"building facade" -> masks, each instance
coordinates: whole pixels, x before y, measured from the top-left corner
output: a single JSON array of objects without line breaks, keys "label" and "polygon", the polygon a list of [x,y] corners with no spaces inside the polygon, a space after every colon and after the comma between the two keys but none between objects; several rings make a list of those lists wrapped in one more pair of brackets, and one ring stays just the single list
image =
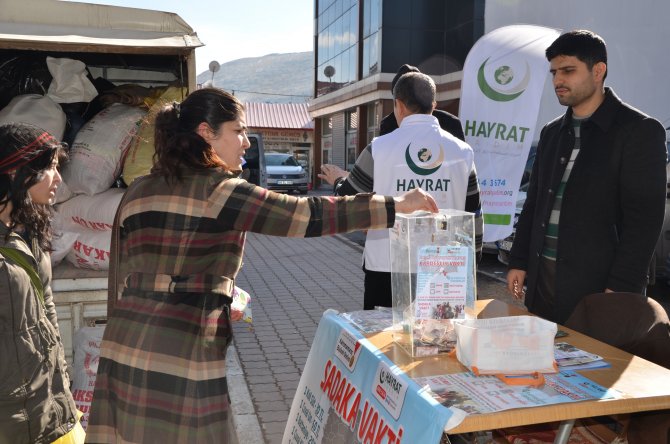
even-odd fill
[{"label": "building facade", "polygon": [[358,154],[379,132],[381,118],[394,110],[390,85],[396,71],[403,64],[413,65],[436,80],[438,108],[457,114],[463,63],[471,47],[484,32],[484,0],[315,0],[314,59],[314,99],[309,102],[309,113],[314,119],[314,165],[318,168],[323,163],[332,163],[350,171]]},{"label": "building facade", "polygon": [[295,159],[302,165],[313,179],[316,175],[314,165],[314,127],[312,119],[309,114],[307,103],[264,103],[246,102],[245,106],[246,112],[246,122],[250,132],[261,134],[265,152],[279,152],[292,154]]}]

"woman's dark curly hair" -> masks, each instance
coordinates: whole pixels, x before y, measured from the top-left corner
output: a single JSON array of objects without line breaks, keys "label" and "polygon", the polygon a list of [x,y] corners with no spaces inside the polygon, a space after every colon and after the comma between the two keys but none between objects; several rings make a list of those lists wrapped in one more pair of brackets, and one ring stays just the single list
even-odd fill
[{"label": "woman's dark curly hair", "polygon": [[[51,221],[53,213],[50,205],[37,204],[32,201],[28,192],[29,188],[41,181],[45,170],[49,168],[57,157],[60,161],[64,161],[66,156],[64,146],[48,135],[45,137],[45,131],[32,125],[19,123],[0,124],[0,159],[16,158],[18,167],[0,170],[0,209],[4,209],[11,202],[10,223],[10,231],[20,226],[24,228],[28,237],[37,241],[39,247],[44,251],[51,251],[51,242],[52,234]],[[33,158],[25,163],[18,157],[22,150],[29,146],[33,148],[24,154]]]},{"label": "woman's dark curly hair", "polygon": [[159,111],[155,120],[155,148],[153,173],[159,174],[168,180],[172,179],[181,180],[183,167],[199,170],[217,167],[230,169],[217,155],[214,150],[196,131],[201,122],[207,123],[217,133],[223,123],[236,120],[241,117],[244,112],[244,106],[236,97],[222,90],[215,88],[204,88],[195,91],[187,96],[181,104],[175,103],[166,106]]}]

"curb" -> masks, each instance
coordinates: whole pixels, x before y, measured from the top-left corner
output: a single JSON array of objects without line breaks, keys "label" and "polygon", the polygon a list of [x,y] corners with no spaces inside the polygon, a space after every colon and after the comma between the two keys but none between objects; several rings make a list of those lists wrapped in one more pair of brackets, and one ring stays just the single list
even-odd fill
[{"label": "curb", "polygon": [[485,271],[480,271],[482,270],[477,269],[476,273],[486,276],[502,283],[506,285],[508,283],[507,282],[506,278],[504,278],[493,273]]},{"label": "curb", "polygon": [[234,441],[230,444],[263,444],[264,442],[262,431],[247,387],[247,383],[243,372],[235,346],[232,344],[228,347],[226,359],[228,388],[231,404],[232,420],[235,432],[233,436]]}]

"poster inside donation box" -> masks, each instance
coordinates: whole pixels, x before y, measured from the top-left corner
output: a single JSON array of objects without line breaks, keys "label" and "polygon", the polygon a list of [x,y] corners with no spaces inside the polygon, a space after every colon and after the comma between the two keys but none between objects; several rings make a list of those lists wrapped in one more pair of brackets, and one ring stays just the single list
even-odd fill
[{"label": "poster inside donation box", "polygon": [[416,320],[427,319],[452,319],[464,317],[468,291],[469,249],[464,246],[437,246],[427,245],[419,248],[417,263],[417,287],[415,305],[415,316]]}]

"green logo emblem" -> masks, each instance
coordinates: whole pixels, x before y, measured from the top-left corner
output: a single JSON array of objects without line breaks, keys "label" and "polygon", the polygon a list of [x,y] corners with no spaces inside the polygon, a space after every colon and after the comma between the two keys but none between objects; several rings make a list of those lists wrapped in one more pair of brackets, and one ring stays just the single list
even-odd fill
[{"label": "green logo emblem", "polygon": [[438,157],[434,162],[429,163],[433,156],[432,151],[428,148],[424,147],[419,149],[416,153],[417,161],[414,161],[410,152],[411,143],[407,146],[405,156],[406,162],[411,171],[419,175],[426,176],[434,173],[440,168],[444,160],[444,153],[441,145]]},{"label": "green logo emblem", "polygon": [[432,152],[427,148],[423,148],[418,151],[418,158],[423,162],[428,162],[432,157]]},{"label": "green logo emblem", "polygon": [[514,77],[514,73],[512,69],[507,65],[503,65],[495,70],[494,78],[498,84],[502,85],[506,85],[512,81]]},{"label": "green logo emblem", "polygon": [[494,72],[494,80],[499,85],[495,86],[488,84],[485,75],[485,67],[490,58],[487,58],[479,68],[477,77],[479,88],[485,96],[494,101],[503,102],[514,100],[522,94],[528,86],[530,79],[530,67],[526,61],[526,70],[523,78],[516,86],[508,87],[512,82],[515,76],[513,69],[507,65],[500,65]]}]

